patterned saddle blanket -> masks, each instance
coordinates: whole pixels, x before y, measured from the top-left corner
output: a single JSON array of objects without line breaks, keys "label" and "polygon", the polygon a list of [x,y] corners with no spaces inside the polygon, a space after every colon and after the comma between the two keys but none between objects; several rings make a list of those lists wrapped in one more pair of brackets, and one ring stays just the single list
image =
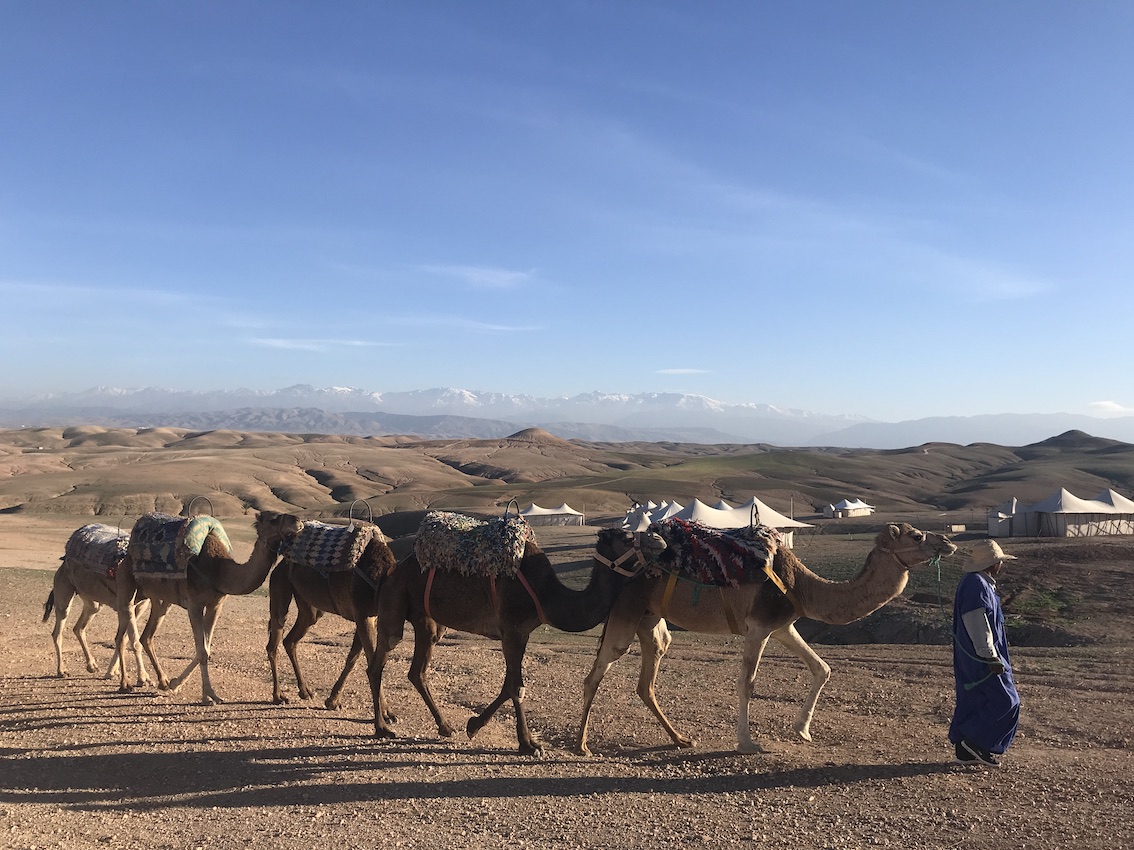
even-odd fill
[{"label": "patterned saddle blanket", "polygon": [[208,534],[217,536],[227,552],[231,553],[231,544],[219,520],[211,516],[196,516],[189,519],[157,513],[146,513],[136,522],[130,534],[128,552],[134,563],[135,573],[156,574],[172,577],[180,577],[186,574],[191,559],[200,553]]},{"label": "patterned saddle blanket", "polygon": [[466,575],[512,577],[518,572],[527,544],[535,541],[534,532],[522,517],[503,518],[486,521],[451,512],[432,511],[427,514],[420,527],[414,545],[414,551],[423,572],[433,569],[460,573]]},{"label": "patterned saddle blanket", "polygon": [[91,523],[83,526],[72,533],[66,544],[64,558],[111,579],[115,579],[117,569],[128,552],[129,533],[121,531],[116,527],[98,523]]},{"label": "patterned saddle blanket", "polygon": [[668,544],[657,560],[658,565],[666,571],[704,585],[720,587],[735,587],[767,580],[772,561],[781,541],[779,533],[774,529],[762,525],[737,529],[714,529],[695,522],[673,518],[656,523],[653,527]]},{"label": "patterned saddle blanket", "polygon": [[356,566],[370,542],[375,539],[386,542],[385,536],[377,526],[369,523],[353,522],[349,525],[325,523],[316,521],[306,521],[298,534],[283,541],[279,550],[280,556],[317,570],[325,577],[330,573],[351,570]]}]

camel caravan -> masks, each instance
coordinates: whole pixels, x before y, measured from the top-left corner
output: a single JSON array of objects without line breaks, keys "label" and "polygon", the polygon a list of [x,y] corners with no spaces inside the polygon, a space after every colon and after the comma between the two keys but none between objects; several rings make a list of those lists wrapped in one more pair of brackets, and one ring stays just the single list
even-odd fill
[{"label": "camel caravan", "polygon": [[[596,532],[587,586],[575,590],[562,583],[526,519],[510,506],[501,517],[486,519],[437,510],[415,516],[409,533],[391,540],[370,517],[326,523],[268,510],[256,514],[254,551],[245,563],[236,562],[221,522],[207,513],[179,516],[145,513],[128,532],[101,524],[84,525],[69,538],[44,609],[44,622],[56,615],[52,634],[58,677],[66,676],[61,636],[76,595],[84,607],[74,627],[89,672],[98,671],[83,631],[101,606],[113,606],[118,616],[115,652],[105,677],[118,676],[120,693],[148,683],[176,692],[199,667],[202,705],[222,703],[208,673],[213,637],[226,596],[250,594],[269,582],[268,653],[273,703],[288,703],[276,663],[281,641],[291,664],[300,700],[314,698],[302,675],[297,646],[322,615],[329,612],[354,624],[354,639],[325,705],[337,710],[345,683],[361,654],[366,658],[376,738],[393,738],[395,718],[382,694],[385,665],[410,623],[414,644],[408,676],[445,738],[455,732],[432,696],[428,673],[434,648],[448,629],[499,640],[505,665],[497,697],[464,725],[471,740],[506,702],[513,707],[519,753],[538,757],[543,747],[526,723],[523,663],[530,635],[541,625],[576,634],[603,626],[597,654],[589,672],[580,671],[583,697],[576,752],[589,756],[588,725],[602,678],[637,636],[642,651],[637,693],[677,747],[692,747],[693,740],[675,729],[655,699],[660,662],[672,643],[668,623],[698,633],[744,636],[737,683],[736,749],[744,754],[764,751],[751,735],[749,706],[756,694],[756,670],[770,639],[797,655],[810,672],[810,684],[793,727],[799,739],[808,742],[816,705],[831,668],[801,637],[794,624],[802,617],[840,625],[863,618],[902,593],[912,568],[953,554],[957,547],[944,535],[922,531],[906,523],[887,523],[878,534],[857,577],[841,582],[827,580],[808,569],[774,529],[760,525],[721,531],[678,517]],[[164,671],[153,646],[156,633],[173,604],[187,609],[196,648],[192,662],[171,680]],[[297,618],[285,636],[283,631],[293,602]],[[137,624],[148,601],[149,615],[141,634]],[[137,685],[128,673],[128,657],[134,657]],[[143,649],[155,674],[151,681],[142,658]]]}]

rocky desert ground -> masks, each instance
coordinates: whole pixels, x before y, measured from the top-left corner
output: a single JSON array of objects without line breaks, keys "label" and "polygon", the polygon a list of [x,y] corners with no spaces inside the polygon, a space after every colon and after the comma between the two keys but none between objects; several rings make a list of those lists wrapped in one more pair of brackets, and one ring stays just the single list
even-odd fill
[{"label": "rocky desert ground", "polygon": [[[812,725],[813,743],[792,740],[791,723],[807,685],[802,665],[773,646],[761,668],[751,716],[765,755],[735,753],[737,640],[678,633],[659,677],[659,698],[676,726],[697,740],[691,749],[675,749],[634,693],[638,660],[636,648],[612,669],[597,697],[590,738],[593,758],[574,753],[582,683],[597,646],[598,634],[568,635],[542,626],[535,634],[526,661],[529,719],[545,746],[543,759],[517,756],[512,713],[505,709],[476,737],[440,738],[420,699],[404,679],[411,639],[398,648],[388,677],[400,738],[375,741],[364,671],[355,670],[338,712],[298,699],[285,661],[289,704],[274,706],[265,654],[267,599],[263,593],[229,598],[218,627],[212,667],[224,705],[199,706],[200,680],[195,674],[176,694],[147,688],[120,695],[115,682],[86,671],[70,631],[64,639],[70,675],[56,679],[49,624],[41,623],[44,602],[67,535],[90,518],[6,513],[0,517],[0,842],[4,848],[97,847],[208,848],[409,847],[791,847],[1119,848],[1134,845],[1133,668],[1130,662],[1129,541],[1076,560],[1075,551],[1039,541],[1018,548],[1017,576],[1074,575],[1086,635],[1079,646],[1018,646],[1013,653],[1024,707],[1020,735],[998,771],[953,766],[945,735],[953,700],[949,646],[943,643],[815,644],[834,669]],[[497,693],[504,665],[493,641],[451,632],[436,651],[432,685],[443,710],[458,728]],[[327,616],[300,647],[310,683],[324,695],[337,675],[352,633],[348,623]],[[539,538],[568,581],[582,582],[594,528],[537,530]],[[176,672],[192,657],[187,617],[178,609],[169,615],[158,650]],[[823,562],[831,547],[850,546],[861,560],[870,545],[818,535],[799,543],[804,562]],[[103,610],[88,630],[101,664],[109,660],[115,615]],[[250,521],[225,520],[240,559],[250,552]],[[924,585],[891,605],[911,604],[930,593]],[[1097,583],[1098,600],[1081,591]],[[922,615],[938,616],[930,598]]]}]

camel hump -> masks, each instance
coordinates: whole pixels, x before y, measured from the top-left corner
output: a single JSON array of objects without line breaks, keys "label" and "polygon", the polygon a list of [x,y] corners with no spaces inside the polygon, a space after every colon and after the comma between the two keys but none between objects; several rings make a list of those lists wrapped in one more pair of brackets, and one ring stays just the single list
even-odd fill
[{"label": "camel hump", "polygon": [[293,561],[315,569],[325,576],[329,573],[351,570],[358,564],[364,552],[374,539],[386,543],[386,538],[377,526],[369,523],[353,522],[349,524],[334,524],[308,520],[297,535],[284,539],[279,550],[280,555]]},{"label": "camel hump", "polygon": [[83,526],[72,533],[66,544],[64,559],[103,575],[112,575],[128,552],[129,535],[115,527],[99,523],[91,523]]},{"label": "camel hump", "polygon": [[736,587],[768,580],[772,563],[780,545],[781,538],[775,529],[760,525],[735,529],[715,529],[696,522],[672,518],[652,526],[666,543],[666,548],[657,559],[660,566],[667,571],[705,585],[721,587],[726,586]]},{"label": "camel hump", "polygon": [[414,551],[422,571],[434,569],[457,572],[467,575],[494,576],[512,576],[517,573],[528,545],[535,542],[534,534],[524,518],[515,516],[485,521],[457,513],[435,511],[427,514],[420,527],[414,543]]},{"label": "camel hump", "polygon": [[231,553],[231,543],[219,520],[207,515],[200,515],[189,519],[155,512],[144,514],[135,524],[130,534],[128,552],[134,562],[135,571],[141,573],[157,573],[169,576],[180,576],[186,573],[190,558],[201,553],[207,539],[212,538],[222,547],[225,553]]}]

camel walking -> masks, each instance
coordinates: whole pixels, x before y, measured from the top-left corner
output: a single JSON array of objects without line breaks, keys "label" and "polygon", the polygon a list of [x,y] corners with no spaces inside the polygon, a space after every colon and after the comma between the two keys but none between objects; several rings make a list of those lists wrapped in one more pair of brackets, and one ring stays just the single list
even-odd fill
[{"label": "camel walking", "polygon": [[700,587],[688,581],[670,582],[665,576],[632,582],[625,587],[609,613],[595,662],[584,682],[583,709],[576,750],[589,756],[587,741],[590,712],[598,688],[609,667],[624,655],[636,634],[643,650],[637,692],[678,747],[692,746],[692,740],[675,730],[656,701],[655,686],[659,664],[672,642],[666,620],[688,631],[710,634],[744,633],[744,648],[737,685],[739,706],[737,718],[738,751],[746,754],[765,751],[753,738],[749,724],[749,704],[754,695],[755,672],[770,637],[804,661],[811,674],[811,687],[795,720],[794,731],[804,740],[811,741],[810,726],[820,692],[829,679],[831,667],[802,639],[793,624],[803,616],[831,624],[846,624],[865,617],[899,595],[906,586],[910,569],[927,561],[954,553],[957,547],[944,535],[923,532],[906,523],[889,524],[879,533],[859,575],[845,582],[828,581],[809,570],[789,548],[777,546],[771,566],[783,589],[771,578],[758,582],[719,588],[719,593],[702,593]]},{"label": "camel walking", "polygon": [[[196,667],[201,666],[202,704],[209,705],[224,702],[211,685],[208,666],[214,630],[225,599],[229,595],[247,595],[261,587],[276,562],[279,545],[287,536],[297,534],[303,524],[298,517],[273,511],[261,511],[255,520],[256,540],[249,560],[242,564],[232,559],[227,543],[211,530],[204,538],[199,553],[190,557],[183,573],[144,572],[136,568],[133,554],[127,557],[119,571],[117,585],[117,605],[119,621],[116,643],[121,654],[124,640],[138,641],[135,604],[142,594],[156,605],[162,604],[161,615],[172,605],[179,605],[187,610],[195,641],[195,657],[177,677],[169,681],[152,656],[159,687],[177,691]],[[131,690],[125,665],[121,664],[120,690],[124,692]],[[131,553],[138,539],[140,520],[131,531]],[[152,624],[155,631],[161,622]]]},{"label": "camel walking", "polygon": [[[361,653],[368,646],[372,655],[375,642],[378,601],[377,588],[383,577],[395,567],[399,556],[404,557],[412,551],[413,536],[390,542],[380,532],[369,540],[357,564],[350,564],[349,568],[323,571],[303,560],[283,555],[278,567],[272,571],[269,581],[269,636],[266,650],[272,675],[273,704],[289,703],[281,688],[277,660],[281,640],[294,672],[299,699],[310,700],[316,695],[306,684],[298,658],[298,644],[325,613],[335,614],[355,624],[356,631],[342,670],[323,705],[332,710],[340,708],[342,690]],[[297,609],[296,621],[284,637],[283,631],[293,600]]]},{"label": "camel walking", "polygon": [[610,529],[599,531],[591,574],[584,590],[573,590],[561,583],[547,556],[531,538],[525,543],[518,570],[513,576],[501,575],[491,578],[476,573],[467,563],[450,565],[455,569],[422,570],[419,560],[426,525],[422,527],[415,552],[387,576],[379,594],[376,650],[367,668],[375,711],[375,736],[396,737],[382,714],[382,677],[388,655],[401,642],[405,621],[412,623],[416,648],[408,676],[441,728],[449,728],[438,709],[428,686],[427,669],[440,626],[500,640],[507,670],[498,696],[479,714],[467,720],[466,733],[471,739],[507,700],[513,704],[520,754],[541,756],[542,748],[528,727],[523,706],[525,695],[522,665],[530,635],[542,622],[567,632],[583,632],[603,623],[623,583],[647,562],[642,549],[656,555],[665,545],[656,535]]},{"label": "camel walking", "polygon": [[[65,547],[65,553],[53,579],[53,587],[44,605],[43,623],[47,622],[54,612],[55,620],[52,635],[57,664],[57,678],[67,676],[62,646],[62,633],[66,625],[72,603],[76,595],[84,606],[72,628],[84,656],[86,670],[94,674],[99,669],[86,639],[86,629],[90,621],[104,606],[117,607],[117,571],[125,557],[128,534],[112,526],[91,522],[72,533]],[[153,661],[152,636],[160,617],[147,625],[139,639]],[[148,683],[150,679],[142,659],[140,646],[135,642],[133,649],[141,680]],[[116,647],[104,678],[111,678],[119,669],[120,657]],[[139,616],[147,600],[138,599],[134,616]]]}]

